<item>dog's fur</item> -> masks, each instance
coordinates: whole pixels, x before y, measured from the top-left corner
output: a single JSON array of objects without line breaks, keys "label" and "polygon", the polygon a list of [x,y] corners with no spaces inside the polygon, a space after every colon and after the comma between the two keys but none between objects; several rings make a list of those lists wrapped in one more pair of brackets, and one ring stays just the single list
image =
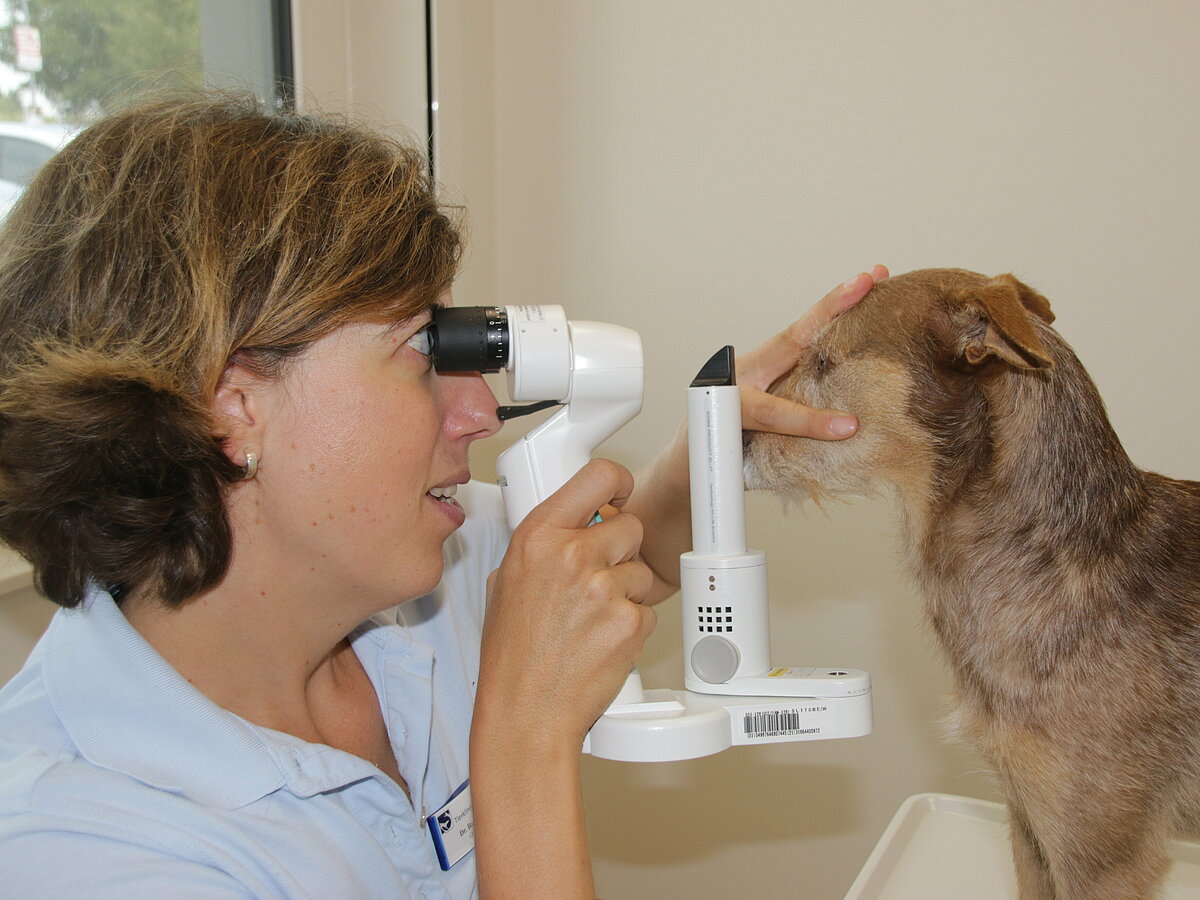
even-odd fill
[{"label": "dog's fur", "polygon": [[795,368],[772,391],[815,407],[846,409],[860,416],[860,431],[852,440],[832,443],[760,433],[747,441],[747,484],[787,494],[862,494],[890,484],[899,499],[912,561],[934,630],[954,671],[956,730],[994,765],[1008,803],[1021,900],[1111,900],[1154,897],[1167,866],[1163,842],[1173,829],[1195,834],[1200,826],[1200,485],[1135,469],[1111,428],[1098,393],[1073,352],[1049,325],[1053,318],[1047,300],[1009,275],[992,278],[961,270],[923,270],[881,281],[863,301],[823,328]]}]

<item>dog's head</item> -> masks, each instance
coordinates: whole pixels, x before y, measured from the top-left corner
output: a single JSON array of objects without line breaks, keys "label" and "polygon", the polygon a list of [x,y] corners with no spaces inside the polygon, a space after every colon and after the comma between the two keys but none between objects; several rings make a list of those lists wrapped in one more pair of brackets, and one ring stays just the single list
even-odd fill
[{"label": "dog's head", "polygon": [[821,329],[792,370],[772,387],[772,393],[813,407],[846,410],[860,418],[859,433],[846,441],[831,442],[761,433],[752,434],[747,443],[747,486],[769,489],[785,495],[829,496],[872,493],[889,483],[908,501],[928,498],[938,485],[961,476],[961,468],[981,462],[972,456],[988,452],[987,388],[1011,372],[1037,375],[1055,364],[1045,325],[1054,319],[1046,299],[1008,274],[992,278],[963,270],[930,268],[879,282],[866,298]]}]

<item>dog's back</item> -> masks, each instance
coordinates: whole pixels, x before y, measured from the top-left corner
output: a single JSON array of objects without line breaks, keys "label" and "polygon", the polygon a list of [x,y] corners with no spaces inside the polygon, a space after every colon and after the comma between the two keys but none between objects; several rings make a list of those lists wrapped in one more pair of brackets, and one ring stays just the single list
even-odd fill
[{"label": "dog's back", "polygon": [[860,434],[841,445],[759,434],[748,445],[750,485],[813,494],[863,493],[888,484],[900,499],[913,566],[924,591],[929,617],[956,674],[958,728],[996,767],[1009,802],[1022,898],[1149,898],[1165,864],[1160,844],[1170,825],[1200,825],[1194,804],[1200,784],[1200,485],[1141,471],[1131,463],[1108,422],[1100,396],[1076,356],[1054,330],[1048,301],[1010,276],[991,278],[959,270],[925,270],[883,281],[863,302],[829,325],[776,391],[808,404],[850,410],[860,417]]}]

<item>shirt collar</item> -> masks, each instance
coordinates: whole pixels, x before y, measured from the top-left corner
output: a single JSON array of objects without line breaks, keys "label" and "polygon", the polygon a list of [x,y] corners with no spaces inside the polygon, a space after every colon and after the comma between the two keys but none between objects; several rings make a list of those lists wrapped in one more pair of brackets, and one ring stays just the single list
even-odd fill
[{"label": "shirt collar", "polygon": [[[94,589],[80,609],[60,611],[50,631],[45,663],[47,690],[55,711],[82,756],[94,765],[118,771],[159,788],[187,796],[207,805],[235,809],[285,787],[303,797],[378,775],[376,768],[353,756],[254,725],[211,701],[172,668],[128,622],[108,592]],[[405,644],[406,667],[427,673],[432,667],[432,655],[401,630],[393,627],[383,641]],[[354,637],[371,632],[364,626]]]}]

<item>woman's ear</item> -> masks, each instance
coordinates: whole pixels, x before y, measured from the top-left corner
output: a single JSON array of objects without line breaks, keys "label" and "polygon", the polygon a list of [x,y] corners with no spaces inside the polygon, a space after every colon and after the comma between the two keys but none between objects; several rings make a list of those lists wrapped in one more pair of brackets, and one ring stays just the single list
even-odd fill
[{"label": "woman's ear", "polygon": [[261,450],[265,408],[262,393],[266,383],[262,377],[253,373],[243,365],[235,361],[229,363],[219,379],[213,401],[213,412],[217,431],[227,455],[236,465],[246,466],[249,460],[246,454],[253,453],[257,456]]}]

